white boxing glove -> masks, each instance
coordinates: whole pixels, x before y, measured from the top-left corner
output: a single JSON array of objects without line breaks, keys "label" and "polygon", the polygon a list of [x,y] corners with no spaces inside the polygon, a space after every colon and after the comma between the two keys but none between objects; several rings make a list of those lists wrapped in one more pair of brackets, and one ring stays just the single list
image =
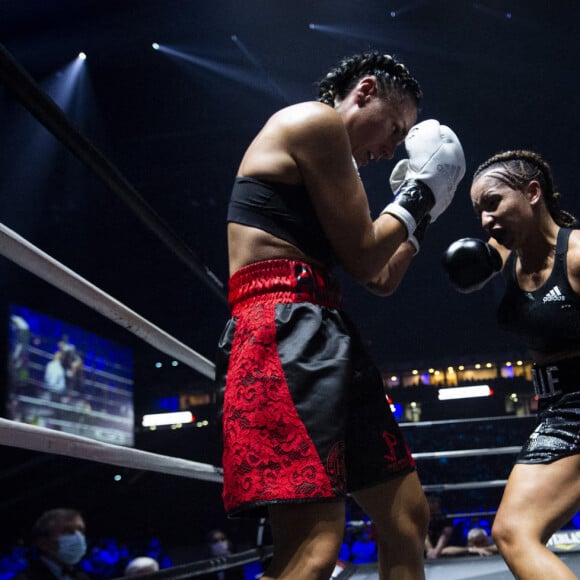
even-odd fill
[{"label": "white boxing glove", "polygon": [[440,216],[450,204],[460,181],[464,177],[466,169],[464,152],[458,137],[448,126],[442,125],[433,118],[422,122],[411,128],[405,140],[405,146],[408,154],[406,179],[415,179],[421,181],[430,188],[435,197],[435,205],[430,212],[432,223]]},{"label": "white boxing glove", "polygon": [[432,222],[436,220],[450,204],[458,185],[465,173],[465,159],[462,147],[455,133],[448,127],[433,119],[416,124],[409,132],[405,140],[405,145],[409,158],[399,161],[391,173],[390,184],[396,195],[395,200],[383,210],[397,217],[405,224],[409,236],[413,234],[416,225],[426,215],[430,215]]}]

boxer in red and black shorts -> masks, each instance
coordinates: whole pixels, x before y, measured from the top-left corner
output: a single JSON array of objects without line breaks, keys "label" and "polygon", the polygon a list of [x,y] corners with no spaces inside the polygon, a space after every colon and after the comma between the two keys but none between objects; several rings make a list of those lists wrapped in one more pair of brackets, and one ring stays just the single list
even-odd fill
[{"label": "boxer in red and black shorts", "polygon": [[[273,114],[246,150],[237,173],[228,209],[229,300],[232,311],[221,338],[216,369],[217,383],[223,395],[223,434],[224,506],[229,515],[267,513],[274,543],[273,557],[262,580],[276,578],[298,580],[328,580],[335,566],[344,534],[346,494],[350,494],[375,525],[381,578],[421,579],[424,575],[423,550],[429,514],[426,499],[411,457],[387,403],[380,373],[370,360],[355,329],[340,307],[340,292],[331,271],[337,266],[375,294],[388,295],[395,291],[420,246],[426,227],[447,209],[465,170],[463,152],[455,133],[434,119],[416,124],[421,91],[405,66],[389,55],[371,52],[344,59],[319,83],[319,100],[292,105]],[[357,167],[382,159],[390,159],[403,141],[409,158],[400,161],[390,174],[394,196],[374,221]],[[385,314],[385,332],[405,332]]]},{"label": "boxer in red and black shorts", "polygon": [[229,292],[232,315],[221,340],[222,364],[227,366],[231,356],[226,382],[223,413],[224,449],[224,504],[229,514],[278,502],[330,501],[343,498],[347,493],[413,470],[415,464],[386,400],[381,374],[366,354],[357,332],[340,308],[340,293],[336,279],[323,269],[295,260],[271,260],[249,265],[237,271],[231,278]]}]

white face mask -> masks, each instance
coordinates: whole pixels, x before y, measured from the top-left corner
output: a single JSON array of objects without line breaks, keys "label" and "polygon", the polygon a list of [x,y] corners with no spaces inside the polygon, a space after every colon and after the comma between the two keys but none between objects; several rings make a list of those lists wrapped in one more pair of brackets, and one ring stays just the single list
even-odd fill
[{"label": "white face mask", "polygon": [[229,554],[229,544],[227,540],[222,541],[214,542],[210,544],[210,551],[212,556],[223,556]]},{"label": "white face mask", "polygon": [[73,534],[67,534],[59,536],[58,539],[59,547],[56,555],[61,562],[68,565],[73,565],[78,563],[82,559],[86,552],[86,540],[84,534],[78,531]]}]

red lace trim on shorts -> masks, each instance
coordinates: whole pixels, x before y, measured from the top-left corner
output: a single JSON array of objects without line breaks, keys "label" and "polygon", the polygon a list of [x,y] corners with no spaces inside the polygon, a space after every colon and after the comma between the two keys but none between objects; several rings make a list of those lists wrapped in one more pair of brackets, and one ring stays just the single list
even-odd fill
[{"label": "red lace trim on shorts", "polygon": [[333,478],[322,466],[317,452],[295,408],[286,383],[276,345],[275,304],[282,302],[314,301],[333,307],[339,306],[340,298],[337,282],[328,274],[302,262],[287,260],[275,260],[251,265],[235,273],[229,281],[229,298],[233,313],[238,317],[230,358],[224,402],[224,453],[223,457],[224,475],[223,501],[226,512],[234,511],[244,505],[281,500],[301,500],[331,498],[337,496],[329,477]]}]

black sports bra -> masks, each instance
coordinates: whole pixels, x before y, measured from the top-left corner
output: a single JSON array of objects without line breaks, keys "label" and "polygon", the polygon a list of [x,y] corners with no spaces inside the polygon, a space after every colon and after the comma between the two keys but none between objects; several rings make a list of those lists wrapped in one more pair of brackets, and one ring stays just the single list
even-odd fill
[{"label": "black sports bra", "polygon": [[507,283],[505,293],[498,310],[498,321],[501,328],[520,336],[531,350],[549,353],[570,351],[580,349],[580,296],[571,288],[567,275],[567,257],[568,241],[572,230],[567,228],[561,228],[558,234],[553,269],[545,283],[538,289],[530,292],[521,290],[516,280],[515,267],[515,252],[511,253],[504,268]]},{"label": "black sports bra", "polygon": [[307,189],[301,184],[296,185],[265,181],[254,178],[237,176],[235,180],[228,208],[227,221],[258,228],[294,245],[308,256],[328,266],[332,266],[336,260],[332,249],[322,229],[313,207]]}]

